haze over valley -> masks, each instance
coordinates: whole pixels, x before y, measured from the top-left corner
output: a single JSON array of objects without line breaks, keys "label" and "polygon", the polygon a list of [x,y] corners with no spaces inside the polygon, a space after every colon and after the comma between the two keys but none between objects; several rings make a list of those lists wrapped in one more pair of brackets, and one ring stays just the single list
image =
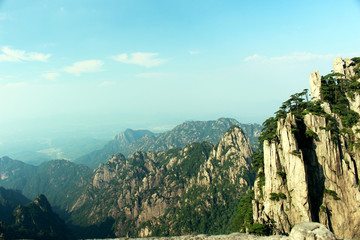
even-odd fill
[{"label": "haze over valley", "polygon": [[20,0],[0,0],[0,239],[28,239],[55,240],[162,237],[173,239],[256,239],[260,236],[267,236],[271,239],[360,239],[360,30],[360,1],[310,1],[162,0],[80,0],[76,1]]}]

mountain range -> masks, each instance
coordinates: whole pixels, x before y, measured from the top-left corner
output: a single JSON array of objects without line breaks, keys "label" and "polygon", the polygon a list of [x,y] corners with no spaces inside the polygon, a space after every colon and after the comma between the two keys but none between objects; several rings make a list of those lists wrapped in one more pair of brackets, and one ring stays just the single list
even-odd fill
[{"label": "mountain range", "polygon": [[[72,225],[88,226],[97,225],[108,223],[107,229],[103,224],[101,232],[109,233],[112,228],[116,236],[145,236],[180,235],[196,232],[219,233],[229,230],[230,223],[241,197],[253,183],[254,175],[250,173],[251,166],[250,161],[252,150],[248,139],[239,127],[235,126],[227,131],[215,146],[207,142],[187,144],[183,149],[172,149],[161,152],[137,152],[127,159],[121,154],[114,155],[106,164],[100,165],[95,171],[91,182],[71,210]],[[102,235],[97,237],[110,237]]]},{"label": "mountain range", "polygon": [[215,121],[188,121],[181,124],[169,131],[159,134],[155,134],[146,130],[134,130],[128,129],[124,132],[118,135],[111,141],[106,144],[102,149],[94,151],[75,160],[74,162],[86,165],[92,168],[96,167],[101,163],[105,163],[113,154],[121,153],[128,158],[132,154],[139,151],[150,151],[155,152],[168,150],[174,148],[182,148],[188,144],[194,142],[200,142],[204,141],[215,144],[219,141],[222,136],[231,126],[236,125],[241,127],[250,140],[252,146],[256,146],[257,142],[257,138],[260,133],[262,126],[258,124],[242,124],[234,119],[228,118],[221,118]]},{"label": "mountain range", "polygon": [[[275,114],[264,122],[263,126],[255,125],[243,126],[233,119],[222,119],[204,122],[186,122],[165,133],[155,134],[145,130],[137,131],[129,129],[117,136],[102,149],[78,159],[91,167],[63,160],[54,160],[35,166],[5,157],[0,158],[0,185],[9,189],[0,188],[0,210],[5,214],[0,225],[0,233],[4,236],[14,230],[23,233],[22,237],[38,237],[40,232],[51,235],[56,227],[49,227],[54,223],[66,232],[64,225],[58,217],[52,213],[51,206],[64,217],[70,229],[79,238],[138,237],[185,235],[200,233],[207,234],[217,234],[238,231],[257,234],[289,234],[292,227],[301,222],[319,222],[332,231],[337,238],[360,238],[360,177],[360,58],[346,59],[337,58],[334,63],[334,72],[322,77],[317,71],[310,76],[311,100],[306,89],[289,97]],[[36,198],[34,202],[26,203],[30,199]],[[48,219],[44,225],[41,218]],[[258,144],[252,141],[258,137]]]},{"label": "mountain range", "polygon": [[56,160],[45,162],[37,166],[30,165],[17,160],[13,160],[7,157],[2,157],[0,160],[0,186],[10,189],[15,189],[21,192],[29,199],[33,199],[40,194],[45,194],[54,208],[59,213],[64,213],[70,208],[76,199],[77,195],[82,192],[90,180],[92,175],[92,170],[85,166],[76,164],[66,160]]}]

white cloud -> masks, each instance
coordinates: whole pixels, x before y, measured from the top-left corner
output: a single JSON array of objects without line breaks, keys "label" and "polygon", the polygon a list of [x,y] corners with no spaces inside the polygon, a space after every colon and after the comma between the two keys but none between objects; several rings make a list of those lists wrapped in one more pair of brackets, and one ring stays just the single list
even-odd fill
[{"label": "white cloud", "polygon": [[243,60],[247,62],[250,61],[262,60],[267,59],[267,57],[256,54],[254,54],[254,55],[246,57],[246,58]]},{"label": "white cloud", "polygon": [[171,76],[170,74],[159,72],[149,72],[147,73],[142,73],[134,75],[137,77],[144,78],[152,78],[167,77]]},{"label": "white cloud", "polygon": [[189,49],[189,54],[192,55],[196,55],[200,54],[200,51],[190,50]]},{"label": "white cloud", "polygon": [[329,60],[333,59],[338,55],[332,54],[315,54],[307,52],[294,52],[288,55],[271,57],[263,56],[256,54],[249,56],[243,60],[247,62],[252,61],[278,61],[276,62],[283,61],[300,61],[321,60]]},{"label": "white cloud", "polygon": [[54,80],[61,75],[58,73],[45,73],[47,74],[43,74],[42,76],[47,79],[50,80]]},{"label": "white cloud", "polygon": [[81,73],[94,72],[99,72],[104,64],[102,61],[98,60],[85,60],[87,61],[76,62],[72,65],[64,68],[64,71],[70,73],[77,75],[80,75]]},{"label": "white cloud", "polygon": [[158,53],[138,52],[136,53],[131,53],[129,57],[129,55],[125,53],[117,55],[118,56],[113,56],[112,59],[116,61],[128,64],[133,64],[142,66],[147,67],[152,67],[157,66],[164,63],[168,61],[168,59],[157,58],[155,57],[159,55]]},{"label": "white cloud", "polygon": [[18,88],[27,86],[28,85],[24,82],[18,82],[16,83],[9,83],[5,85],[5,87],[10,88]]},{"label": "white cloud", "polygon": [[115,85],[115,82],[107,81],[105,81],[101,83],[100,82],[99,86],[102,87],[112,86]]},{"label": "white cloud", "polygon": [[18,50],[10,48],[6,46],[1,49],[2,54],[0,54],[0,62],[12,62],[31,61],[39,61],[46,62],[51,56],[51,54],[45,54],[41,53],[31,52],[28,53],[22,50]]}]

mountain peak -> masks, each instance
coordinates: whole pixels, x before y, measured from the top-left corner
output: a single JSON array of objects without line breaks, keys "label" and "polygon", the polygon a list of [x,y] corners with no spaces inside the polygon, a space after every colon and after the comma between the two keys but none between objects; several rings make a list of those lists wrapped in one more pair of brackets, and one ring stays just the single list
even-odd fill
[{"label": "mountain peak", "polygon": [[41,194],[34,200],[34,204],[38,206],[42,211],[47,212],[52,212],[52,210],[50,204],[45,196],[46,195]]},{"label": "mountain peak", "polygon": [[239,126],[233,125],[235,126],[230,127],[226,133],[224,135],[217,145],[216,149],[217,153],[216,152],[217,158],[221,159],[220,158],[220,156],[231,154],[232,150],[233,151],[239,152],[245,159],[250,159],[251,156],[253,152],[252,151],[250,143],[248,138],[243,131]]}]

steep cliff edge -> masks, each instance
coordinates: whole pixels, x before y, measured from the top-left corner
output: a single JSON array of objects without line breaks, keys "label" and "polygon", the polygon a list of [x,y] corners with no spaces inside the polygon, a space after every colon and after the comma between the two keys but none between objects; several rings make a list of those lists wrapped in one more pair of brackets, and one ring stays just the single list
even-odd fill
[{"label": "steep cliff edge", "polygon": [[288,234],[295,224],[301,222],[315,221],[324,224],[339,238],[360,238],[360,193],[359,182],[360,160],[359,122],[360,104],[360,82],[359,58],[345,59],[337,58],[334,63],[334,73],[321,77],[318,71],[310,75],[310,82],[312,101],[307,101],[307,91],[292,95],[290,99],[284,103],[276,114],[276,117],[268,119],[264,124],[265,128],[260,138],[262,149],[257,159],[258,176],[254,186],[255,196],[253,203],[253,217],[255,222],[265,224],[271,227],[274,233]]},{"label": "steep cliff edge", "polygon": [[90,226],[106,224],[107,228],[99,233],[98,237],[117,236],[157,236],[189,234],[194,232],[203,233],[218,233],[227,227],[241,197],[253,183],[253,177],[250,171],[250,158],[252,150],[248,139],[239,127],[234,126],[227,131],[216,146],[206,142],[189,144],[183,149],[172,149],[165,152],[137,152],[127,159],[121,153],[115,156],[95,170],[94,178],[88,188],[72,208],[73,225]]}]

